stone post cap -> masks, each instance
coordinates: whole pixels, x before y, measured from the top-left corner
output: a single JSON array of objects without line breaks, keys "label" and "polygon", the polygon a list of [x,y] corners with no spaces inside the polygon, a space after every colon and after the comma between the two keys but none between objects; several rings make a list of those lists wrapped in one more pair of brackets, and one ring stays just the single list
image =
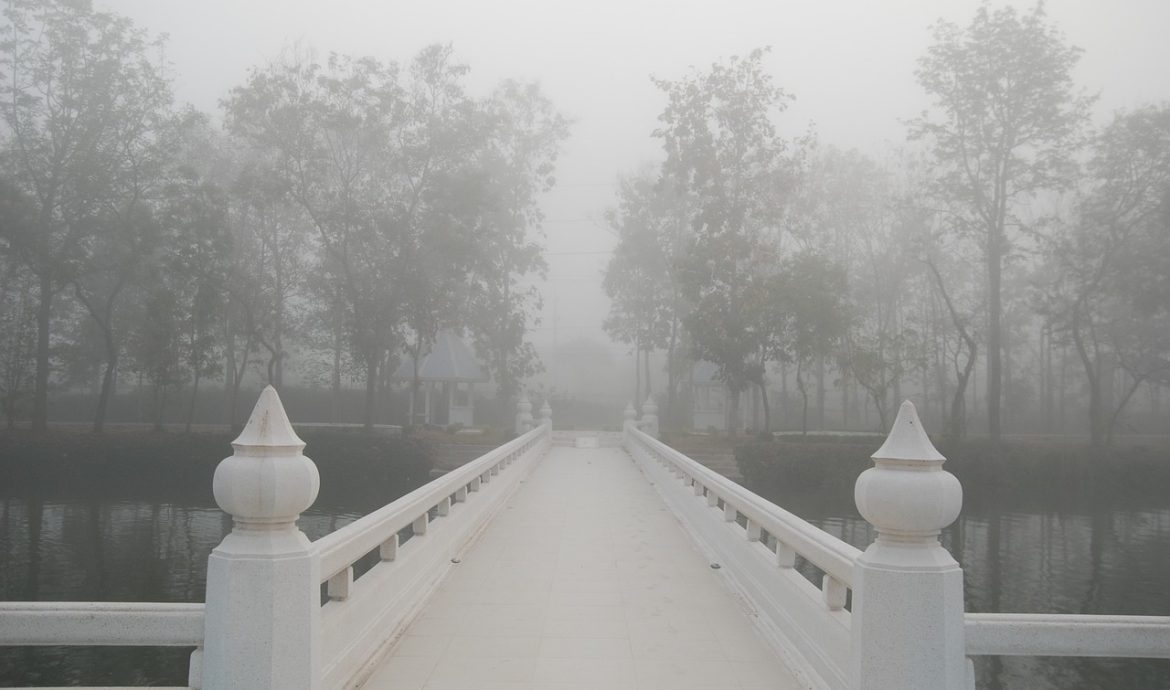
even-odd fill
[{"label": "stone post cap", "polygon": [[632,402],[628,402],[623,414],[624,419],[629,420],[633,420],[636,418],[637,414]]},{"label": "stone post cap", "polygon": [[244,429],[232,445],[235,453],[218,464],[213,479],[213,494],[220,508],[233,516],[237,529],[272,529],[292,525],[300,514],[315,501],[319,488],[319,473],[313,462],[302,454],[305,444],[295,433],[275,389],[268,385],[262,392]]},{"label": "stone post cap", "polygon": [[885,460],[902,461],[941,462],[945,461],[945,457],[939,453],[927,435],[911,401],[907,400],[901,404],[896,418],[884,443],[871,457],[875,461]]},{"label": "stone post cap", "polygon": [[540,409],[540,414],[542,419],[551,419],[552,411],[549,401],[545,399]]},{"label": "stone post cap", "polygon": [[906,401],[902,405],[886,441],[872,456],[875,466],[864,471],[857,479],[854,492],[856,505],[862,516],[878,529],[879,541],[929,545],[936,545],[938,532],[958,517],[962,503],[962,489],[958,479],[941,468],[945,459],[934,447],[924,430],[912,402]]},{"label": "stone post cap", "polygon": [[649,394],[642,407],[643,413],[645,415],[655,415],[657,411],[657,405],[652,394]]},{"label": "stone post cap", "polygon": [[532,406],[529,400],[526,392],[522,391],[517,406],[518,411],[522,413],[531,412]]}]

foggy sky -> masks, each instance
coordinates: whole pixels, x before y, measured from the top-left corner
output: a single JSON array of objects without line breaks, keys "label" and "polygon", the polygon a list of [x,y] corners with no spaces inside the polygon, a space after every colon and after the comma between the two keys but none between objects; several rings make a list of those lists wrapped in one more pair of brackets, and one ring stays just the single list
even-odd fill
[{"label": "foggy sky", "polygon": [[[219,118],[218,99],[244,81],[249,67],[265,63],[299,42],[324,54],[336,51],[406,62],[425,44],[451,42],[459,59],[470,65],[469,89],[483,96],[503,77],[540,81],[557,108],[574,122],[558,166],[558,185],[543,201],[549,269],[542,326],[532,335],[539,348],[585,335],[607,341],[599,327],[608,307],[599,278],[615,240],[601,221],[605,208],[613,204],[617,177],[661,158],[658,140],[649,137],[665,101],[648,77],[679,78],[689,69],[762,46],[773,46],[767,62],[777,83],[797,98],[778,123],[787,138],[814,128],[823,144],[860,149],[878,158],[904,141],[904,122],[928,105],[914,79],[915,62],[930,43],[930,25],[940,17],[966,25],[979,3],[975,0],[726,1],[702,2],[639,0],[443,0],[95,0],[96,6],[126,15],[153,34],[166,33],[177,98]],[[1079,85],[1100,96],[1095,115],[1100,123],[1114,110],[1170,99],[1170,40],[1170,0],[1051,0],[1048,15],[1085,52],[1076,74]],[[1032,2],[1011,2],[1025,10]]]}]

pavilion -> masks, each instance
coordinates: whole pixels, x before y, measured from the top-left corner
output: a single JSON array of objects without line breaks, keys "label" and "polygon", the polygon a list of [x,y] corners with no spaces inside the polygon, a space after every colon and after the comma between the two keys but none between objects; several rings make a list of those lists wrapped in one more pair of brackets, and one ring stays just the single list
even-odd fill
[{"label": "pavilion", "polygon": [[[441,425],[460,424],[468,428],[474,424],[473,408],[475,384],[489,380],[470,348],[460,337],[450,330],[444,330],[439,332],[430,350],[421,360],[419,371],[421,387],[424,396],[422,418],[423,423]],[[410,383],[413,378],[413,358],[407,356],[394,374],[394,379]],[[414,413],[412,400],[409,418],[413,421],[418,417]]]}]

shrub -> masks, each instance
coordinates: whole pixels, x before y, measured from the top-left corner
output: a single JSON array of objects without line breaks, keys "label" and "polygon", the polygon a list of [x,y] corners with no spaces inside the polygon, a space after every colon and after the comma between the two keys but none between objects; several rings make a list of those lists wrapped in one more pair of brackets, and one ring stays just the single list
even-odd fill
[{"label": "shrub", "polygon": [[[1136,446],[1102,449],[1060,442],[1019,442],[1003,444],[998,449],[986,441],[974,440],[945,451],[948,459],[944,467],[962,482],[967,506],[986,501],[1018,501],[1032,505],[1067,506],[1102,500],[1123,501],[1164,500],[1164,487],[1170,486],[1170,449]],[[861,441],[847,436],[834,443],[827,437],[805,437],[791,441],[782,438],[774,442],[758,442],[735,447],[735,459],[748,487],[779,502],[813,497],[836,504],[852,503],[852,488],[859,474],[872,465],[869,457],[881,444],[880,436]]]},{"label": "shrub", "polygon": [[[211,502],[212,498],[212,479],[217,463],[231,454],[232,435],[225,433],[173,434],[161,433],[115,433],[99,436],[86,433],[56,433],[49,437],[22,432],[0,434],[0,483],[7,487],[32,484],[51,491],[82,494],[91,488],[128,496],[175,497]],[[431,444],[420,438],[336,431],[314,431],[300,434],[306,445],[305,453],[317,464],[321,477],[320,501],[357,510],[375,509],[398,495],[428,481],[434,454]]]}]

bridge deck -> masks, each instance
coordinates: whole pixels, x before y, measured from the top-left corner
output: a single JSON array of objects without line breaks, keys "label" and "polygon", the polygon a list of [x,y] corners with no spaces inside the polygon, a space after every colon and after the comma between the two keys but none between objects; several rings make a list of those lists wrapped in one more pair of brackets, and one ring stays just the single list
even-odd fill
[{"label": "bridge deck", "polygon": [[621,448],[584,449],[553,447],[465,556],[364,687],[369,690],[539,689],[604,688],[611,690],[697,688],[755,690],[801,687],[775,654],[757,636],[744,605],[735,599],[639,470]]}]

